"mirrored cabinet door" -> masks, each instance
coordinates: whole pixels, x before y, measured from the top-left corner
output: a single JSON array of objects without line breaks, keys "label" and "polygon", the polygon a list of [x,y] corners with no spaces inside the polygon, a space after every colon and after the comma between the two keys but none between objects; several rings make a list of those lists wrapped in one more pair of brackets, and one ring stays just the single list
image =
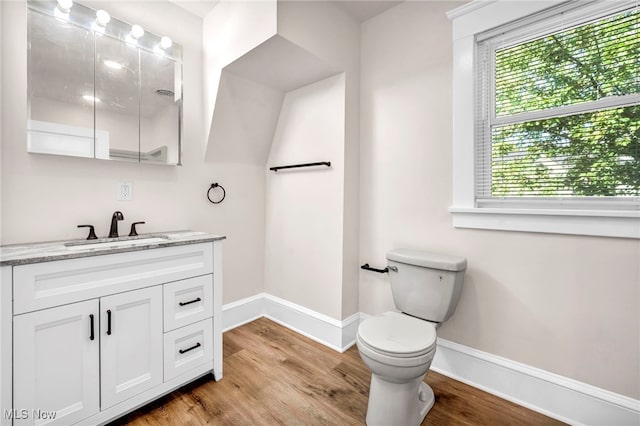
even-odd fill
[{"label": "mirrored cabinet door", "polygon": [[95,158],[96,154],[94,139],[94,33],[90,31],[33,10],[28,10],[28,101],[27,146],[28,152]]},{"label": "mirrored cabinet door", "polygon": [[104,158],[138,162],[140,157],[139,149],[140,123],[140,70],[139,49],[116,39],[103,35],[96,35],[95,86],[96,97],[95,112],[96,145],[105,156],[100,158]]},{"label": "mirrored cabinet door", "polygon": [[174,143],[180,139],[181,93],[181,65],[165,56],[140,50],[141,87],[140,112],[140,162],[170,164],[174,165],[179,163],[179,154],[180,144]]}]

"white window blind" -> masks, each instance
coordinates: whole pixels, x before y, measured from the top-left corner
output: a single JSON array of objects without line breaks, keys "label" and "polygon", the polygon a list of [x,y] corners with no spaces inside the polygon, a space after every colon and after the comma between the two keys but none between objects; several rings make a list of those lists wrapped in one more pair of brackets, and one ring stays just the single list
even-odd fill
[{"label": "white window blind", "polygon": [[618,210],[640,210],[640,8],[637,2],[604,2],[586,11],[577,1],[569,3],[477,36],[476,66],[475,123],[475,193],[477,207],[507,207]]}]

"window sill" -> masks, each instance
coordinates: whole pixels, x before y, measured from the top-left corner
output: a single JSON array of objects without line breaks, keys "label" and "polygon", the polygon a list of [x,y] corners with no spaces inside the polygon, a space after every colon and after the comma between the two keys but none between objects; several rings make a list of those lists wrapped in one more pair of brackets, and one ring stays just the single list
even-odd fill
[{"label": "window sill", "polygon": [[640,239],[640,211],[575,210],[561,209],[506,209],[454,207],[448,208],[453,217],[453,226],[457,228],[464,228],[548,233]]}]

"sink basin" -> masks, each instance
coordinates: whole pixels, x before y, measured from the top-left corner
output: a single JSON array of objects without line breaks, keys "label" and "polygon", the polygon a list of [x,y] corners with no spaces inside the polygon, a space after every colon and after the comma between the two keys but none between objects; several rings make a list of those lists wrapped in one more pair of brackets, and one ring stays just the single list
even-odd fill
[{"label": "sink basin", "polygon": [[70,242],[65,244],[68,250],[76,251],[87,250],[98,250],[114,248],[132,247],[157,243],[166,242],[168,241],[167,237],[161,236],[153,236],[151,237],[133,238],[119,239],[121,240],[107,239],[89,240],[78,242]]}]

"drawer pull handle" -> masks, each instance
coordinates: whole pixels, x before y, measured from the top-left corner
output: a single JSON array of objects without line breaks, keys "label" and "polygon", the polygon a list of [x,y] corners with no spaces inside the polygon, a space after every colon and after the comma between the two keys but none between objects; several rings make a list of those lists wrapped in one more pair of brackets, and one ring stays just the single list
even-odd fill
[{"label": "drawer pull handle", "polygon": [[202,299],[198,297],[198,298],[195,299],[190,301],[184,302],[179,302],[179,305],[182,306],[188,305],[194,303],[200,302]]},{"label": "drawer pull handle", "polygon": [[93,341],[95,337],[94,334],[94,315],[92,314],[89,315],[90,319],[90,340]]},{"label": "drawer pull handle", "polygon": [[107,335],[111,335],[111,310],[107,310],[107,329],[106,333]]},{"label": "drawer pull handle", "polygon": [[195,349],[201,346],[201,345],[199,342],[195,345],[189,348],[185,349],[180,349],[179,352],[181,354],[183,354],[187,352]]}]

